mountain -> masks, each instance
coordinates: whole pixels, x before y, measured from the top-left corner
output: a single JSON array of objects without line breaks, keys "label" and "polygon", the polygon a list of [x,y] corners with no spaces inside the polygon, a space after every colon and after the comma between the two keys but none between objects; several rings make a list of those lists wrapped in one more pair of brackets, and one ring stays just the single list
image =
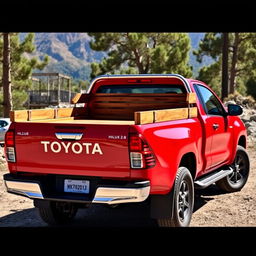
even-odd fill
[{"label": "mountain", "polygon": [[[90,62],[100,61],[106,53],[101,52],[97,52],[90,49],[89,43],[91,39],[87,33],[35,33],[35,40],[36,50],[33,55],[42,58],[46,53],[50,58],[50,62],[44,70],[44,72],[57,72],[65,74],[71,76],[75,79],[88,80],[90,75]],[[21,33],[21,40],[25,37],[26,33]]]},{"label": "mountain", "polygon": [[[44,70],[44,72],[57,72],[65,74],[70,76],[74,78],[74,79],[89,80],[90,74],[90,63],[95,62],[99,62],[107,53],[93,51],[90,47],[89,43],[91,39],[87,33],[35,33],[35,37],[36,51],[33,55],[37,56],[41,58],[46,54],[50,56],[50,62]],[[205,33],[189,33],[191,41],[190,64],[193,68],[193,75],[195,78],[198,73],[198,70],[204,65],[210,64],[212,60],[209,58],[204,58],[204,60],[201,64],[196,61],[196,57],[192,54],[193,50],[197,49],[199,45],[200,40],[203,38]],[[21,33],[20,36],[21,40],[25,38],[26,33]]]},{"label": "mountain", "polygon": [[190,64],[193,68],[193,77],[196,78],[201,67],[210,65],[213,61],[214,60],[210,57],[206,56],[203,57],[202,63],[197,62],[196,57],[197,56],[193,55],[193,51],[198,49],[200,41],[204,38],[205,33],[189,33],[189,35],[191,42],[190,60],[189,61]]}]

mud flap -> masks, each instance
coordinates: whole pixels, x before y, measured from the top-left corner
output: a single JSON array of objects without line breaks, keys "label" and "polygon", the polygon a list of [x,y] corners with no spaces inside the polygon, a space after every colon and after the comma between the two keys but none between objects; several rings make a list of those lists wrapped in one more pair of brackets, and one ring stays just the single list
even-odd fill
[{"label": "mud flap", "polygon": [[168,194],[164,195],[151,195],[150,198],[151,198],[150,205],[151,205],[150,214],[151,218],[155,219],[172,218],[173,216],[174,199],[173,196],[173,188]]},{"label": "mud flap", "polygon": [[49,207],[50,203],[50,201],[48,200],[36,199],[32,200],[34,201],[34,206],[38,208],[41,207]]}]

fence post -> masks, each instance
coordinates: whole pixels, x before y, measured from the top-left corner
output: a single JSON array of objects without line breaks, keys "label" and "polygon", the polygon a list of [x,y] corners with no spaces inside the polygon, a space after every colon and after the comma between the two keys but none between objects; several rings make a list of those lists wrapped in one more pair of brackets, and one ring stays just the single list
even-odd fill
[{"label": "fence post", "polygon": [[60,99],[60,77],[58,73],[58,90],[57,101],[59,107],[59,105],[61,100]]}]

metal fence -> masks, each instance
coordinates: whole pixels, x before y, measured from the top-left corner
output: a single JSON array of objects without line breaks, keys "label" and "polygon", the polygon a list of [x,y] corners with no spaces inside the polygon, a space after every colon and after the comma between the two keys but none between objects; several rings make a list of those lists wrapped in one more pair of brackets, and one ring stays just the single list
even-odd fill
[{"label": "metal fence", "polygon": [[29,97],[29,104],[44,104],[55,105],[62,102],[62,103],[66,103],[71,101],[69,100],[74,97],[75,93],[71,93],[71,96],[69,93],[71,92],[62,90],[59,91],[59,102],[58,99],[58,90],[52,90],[46,91],[48,90],[44,90],[40,91],[28,91]]}]

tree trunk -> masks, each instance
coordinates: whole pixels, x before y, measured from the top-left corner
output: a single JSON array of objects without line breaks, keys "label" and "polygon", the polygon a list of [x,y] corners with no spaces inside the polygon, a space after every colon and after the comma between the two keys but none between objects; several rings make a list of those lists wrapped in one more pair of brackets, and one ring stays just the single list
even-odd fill
[{"label": "tree trunk", "polygon": [[12,102],[11,83],[11,74],[10,55],[10,37],[9,33],[3,33],[3,73],[2,77],[3,91],[3,113],[5,118],[8,118],[11,110],[12,110]]},{"label": "tree trunk", "polygon": [[223,37],[222,54],[222,94],[221,96],[222,100],[228,96],[228,52],[229,42],[228,33],[223,33]]},{"label": "tree trunk", "polygon": [[142,56],[140,55],[139,54],[137,49],[134,49],[133,51],[135,56],[135,60],[139,73],[139,74],[143,74],[145,71],[143,67],[142,60]]},{"label": "tree trunk", "polygon": [[237,61],[237,57],[239,42],[239,33],[235,33],[235,37],[234,44],[232,48],[233,48],[233,52],[231,65],[230,76],[230,93],[232,94],[234,93],[235,85],[236,71]]}]

